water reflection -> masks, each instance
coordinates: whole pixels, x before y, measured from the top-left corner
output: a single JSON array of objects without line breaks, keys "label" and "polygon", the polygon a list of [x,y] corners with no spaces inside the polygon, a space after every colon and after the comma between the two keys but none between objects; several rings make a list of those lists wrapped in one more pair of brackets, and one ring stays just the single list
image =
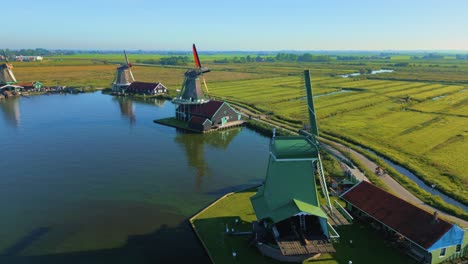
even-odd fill
[{"label": "water reflection", "polygon": [[133,126],[136,122],[135,105],[134,107],[133,103],[139,103],[150,104],[155,106],[159,108],[164,106],[167,100],[163,99],[155,98],[150,98],[146,99],[142,98],[117,97],[116,97],[113,97],[113,101],[114,100],[118,103],[120,110],[122,116],[129,119],[131,125]]},{"label": "water reflection", "polygon": [[134,111],[133,101],[129,98],[125,97],[114,97],[114,101],[115,100],[118,102],[120,110],[122,116],[128,118],[130,122],[131,125],[134,125],[136,121],[136,117]]},{"label": "water reflection", "polygon": [[4,116],[4,120],[13,127],[18,127],[20,122],[20,117],[19,98],[10,98],[6,99],[0,99],[0,107]]},{"label": "water reflection", "polygon": [[237,128],[231,128],[231,129],[204,134],[199,134],[189,133],[178,130],[175,140],[185,151],[188,162],[188,165],[196,170],[195,183],[197,190],[199,190],[201,186],[202,180],[205,175],[210,176],[210,171],[204,156],[204,145],[208,145],[219,149],[226,150],[232,141],[240,132],[243,129],[239,127]]}]

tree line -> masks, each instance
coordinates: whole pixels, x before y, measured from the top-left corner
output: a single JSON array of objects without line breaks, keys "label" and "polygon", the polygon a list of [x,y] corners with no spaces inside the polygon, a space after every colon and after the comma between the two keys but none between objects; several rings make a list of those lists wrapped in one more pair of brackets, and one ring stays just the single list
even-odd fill
[{"label": "tree line", "polygon": [[144,59],[146,60],[140,59],[138,59],[134,62],[138,63],[149,64],[168,65],[174,65],[181,66],[186,65],[192,60],[187,56],[173,56],[169,57],[165,57],[158,59]]}]

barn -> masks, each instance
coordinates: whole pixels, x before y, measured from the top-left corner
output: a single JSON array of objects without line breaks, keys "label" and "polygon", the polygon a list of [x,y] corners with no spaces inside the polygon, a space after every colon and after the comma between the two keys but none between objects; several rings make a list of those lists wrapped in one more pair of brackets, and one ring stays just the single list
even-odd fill
[{"label": "barn", "polygon": [[154,83],[150,82],[139,82],[135,81],[137,82],[133,82],[125,89],[125,93],[130,94],[138,94],[153,95],[167,93],[167,89],[162,83],[158,82]]},{"label": "barn", "polygon": [[389,237],[395,237],[399,242],[407,251],[407,253],[421,263],[427,263],[434,264],[462,257],[468,255],[468,239],[465,230],[456,225],[439,218],[437,212],[431,213],[427,212],[416,206],[370,183],[365,181],[362,181],[340,196],[347,204],[347,209],[357,217],[371,223],[371,225]]},{"label": "barn", "polygon": [[226,125],[230,122],[237,121],[241,120],[241,114],[234,109],[227,102],[212,100],[202,104],[181,104],[177,107],[176,112],[176,119],[188,122],[189,127],[196,130],[201,131],[206,131],[210,129],[220,127]]}]

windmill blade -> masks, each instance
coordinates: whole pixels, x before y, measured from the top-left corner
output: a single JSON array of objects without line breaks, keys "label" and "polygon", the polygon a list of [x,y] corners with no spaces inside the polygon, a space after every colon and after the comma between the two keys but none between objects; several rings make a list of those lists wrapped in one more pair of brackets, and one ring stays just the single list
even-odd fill
[{"label": "windmill blade", "polygon": [[206,82],[204,75],[202,75],[202,77],[205,88],[207,92],[208,94],[209,92]]},{"label": "windmill blade", "polygon": [[197,67],[201,69],[202,68],[198,54],[195,44],[193,44],[193,52],[195,64]]},{"label": "windmill blade", "polygon": [[314,106],[313,99],[312,87],[310,77],[310,70],[305,70],[304,73],[305,86],[306,90],[307,98],[307,103],[309,115],[310,127],[310,132],[316,137],[320,136],[319,135],[318,128],[316,118],[315,110]]},{"label": "windmill blade", "polygon": [[3,56],[6,63],[8,63],[8,60],[5,50],[2,50]]},{"label": "windmill blade", "polygon": [[124,53],[126,64],[126,65],[130,67],[133,65],[130,64],[125,50],[124,49]]}]

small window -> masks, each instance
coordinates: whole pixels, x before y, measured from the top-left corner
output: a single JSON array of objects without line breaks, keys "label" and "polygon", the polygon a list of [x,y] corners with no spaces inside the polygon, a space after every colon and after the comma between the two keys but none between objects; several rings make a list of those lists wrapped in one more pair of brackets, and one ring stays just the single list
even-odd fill
[{"label": "small window", "polygon": [[459,244],[455,246],[457,247],[456,248],[455,253],[460,253],[461,251],[461,244]]},{"label": "small window", "polygon": [[438,256],[443,257],[446,255],[446,248],[442,248],[440,252],[440,255]]}]

